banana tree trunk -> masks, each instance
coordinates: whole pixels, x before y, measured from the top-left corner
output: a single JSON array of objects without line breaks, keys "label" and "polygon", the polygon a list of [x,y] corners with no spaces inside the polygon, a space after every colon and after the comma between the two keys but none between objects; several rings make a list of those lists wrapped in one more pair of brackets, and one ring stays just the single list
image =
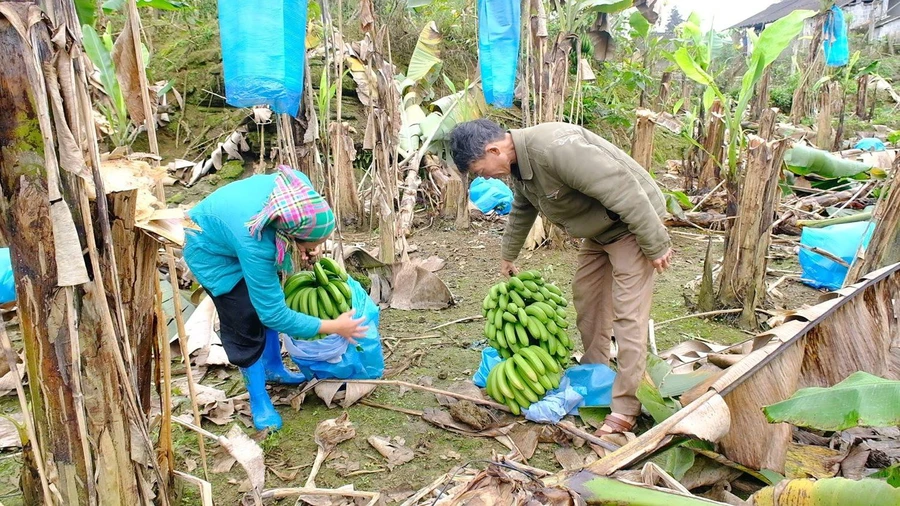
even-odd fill
[{"label": "banana tree trunk", "polygon": [[[130,347],[120,322],[124,322],[118,290],[106,292],[106,270],[116,271],[111,249],[103,243],[113,237],[96,238],[94,226],[110,231],[101,184],[96,185],[98,198],[89,202],[84,177],[98,182],[96,165],[88,170],[77,142],[93,124],[80,61],[73,65],[72,57],[80,58],[77,42],[69,47],[59,47],[50,41],[50,22],[42,20],[37,6],[29,3],[5,3],[0,15],[0,50],[4,63],[0,68],[0,104],[5,111],[0,126],[0,228],[11,249],[32,407],[26,415],[33,419],[36,436],[25,450],[22,485],[26,504],[146,504],[150,501],[154,454],[147,423],[139,406]],[[55,26],[65,26],[80,39],[73,3],[56,1],[48,4],[48,12],[56,18]],[[165,491],[159,497],[167,504]]]},{"label": "banana tree trunk", "polygon": [[858,255],[851,267],[845,281],[845,286],[856,282],[860,277],[881,267],[900,261],[900,157],[896,157],[893,166],[893,178],[887,199],[879,203],[876,213],[876,226],[869,244],[862,255]]},{"label": "banana tree trunk", "polygon": [[652,112],[646,109],[641,109],[637,111],[637,118],[634,129],[633,138],[632,151],[631,155],[634,160],[648,171],[651,171],[654,139],[655,124],[652,118]]},{"label": "banana tree trunk", "polygon": [[716,99],[711,106],[708,112],[708,122],[705,134],[703,138],[703,150],[699,153],[700,165],[700,174],[698,186],[699,190],[711,191],[721,180],[721,169],[725,135],[725,126],[723,106],[720,100]]},{"label": "banana tree trunk", "polygon": [[746,173],[739,195],[737,216],[734,226],[730,228],[719,286],[719,302],[725,306],[743,307],[740,322],[745,328],[754,329],[758,327],[755,310],[765,299],[766,258],[771,238],[771,228],[774,221],[775,209],[779,195],[778,183],[786,144],[782,141],[767,141],[773,136],[776,113],[774,109],[767,109],[760,120],[760,136],[750,136],[748,140],[749,148]]}]

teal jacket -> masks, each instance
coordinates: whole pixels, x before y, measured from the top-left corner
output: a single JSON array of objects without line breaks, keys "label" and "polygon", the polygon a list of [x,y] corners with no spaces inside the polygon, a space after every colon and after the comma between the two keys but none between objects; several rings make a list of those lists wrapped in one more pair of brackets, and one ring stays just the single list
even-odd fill
[{"label": "teal jacket", "polygon": [[[228,184],[209,195],[187,213],[200,230],[187,230],[184,252],[184,259],[199,283],[215,297],[230,292],[243,278],[246,282],[251,302],[264,326],[296,338],[311,338],[320,332],[321,320],[292,310],[286,306],[276,264],[275,232],[270,228],[265,228],[260,240],[250,235],[247,222],[263,208],[274,189],[277,174],[254,176]],[[299,176],[309,184],[308,177],[298,172]]]}]

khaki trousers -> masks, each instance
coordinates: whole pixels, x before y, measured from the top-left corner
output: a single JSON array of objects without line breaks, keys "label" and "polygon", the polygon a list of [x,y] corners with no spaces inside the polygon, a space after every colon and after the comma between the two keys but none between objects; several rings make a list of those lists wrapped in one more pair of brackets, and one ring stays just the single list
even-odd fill
[{"label": "khaki trousers", "polygon": [[611,244],[601,245],[591,239],[584,239],[578,254],[578,266],[573,283],[573,296],[577,317],[577,325],[586,351],[581,363],[609,364],[611,336],[615,336],[618,348],[617,360],[618,372],[613,386],[612,411],[624,415],[635,416],[640,414],[641,405],[635,394],[646,369],[648,325],[656,272],[650,259],[646,257],[638,245],[634,235],[630,234]]}]

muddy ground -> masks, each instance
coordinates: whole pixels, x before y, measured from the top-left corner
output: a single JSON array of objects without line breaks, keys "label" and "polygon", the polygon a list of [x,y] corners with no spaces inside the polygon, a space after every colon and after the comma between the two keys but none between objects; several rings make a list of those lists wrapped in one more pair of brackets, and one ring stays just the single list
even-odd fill
[{"label": "muddy ground", "polygon": [[[480,361],[483,322],[477,320],[430,330],[440,324],[471,316],[479,316],[481,302],[487,289],[501,278],[496,271],[503,224],[478,222],[467,232],[451,231],[438,222],[409,239],[418,249],[415,255],[425,258],[436,254],[448,263],[438,274],[453,292],[457,304],[441,311],[382,311],[380,332],[386,340],[435,334],[439,337],[400,342],[391,354],[387,349],[386,369],[410,365],[394,379],[446,388],[456,382],[470,380]],[[341,444],[315,480],[319,487],[337,487],[351,483],[357,490],[383,491],[396,500],[426,485],[455,466],[471,462],[478,467],[495,452],[506,453],[507,449],[494,439],[466,437],[436,427],[416,416],[371,406],[355,405],[348,410],[357,432],[356,438]],[[311,392],[297,411],[290,406],[280,406],[285,429],[261,439],[268,468],[266,487],[298,487],[304,485],[317,449],[312,434],[318,422],[341,415],[341,408],[330,409]],[[686,303],[692,292],[684,287],[700,275],[707,242],[701,236],[686,230],[673,231],[676,252],[673,267],[657,279],[652,314],[656,323],[693,313]],[[677,321],[658,329],[655,337],[661,350],[687,339],[702,339],[728,344],[750,338],[748,334],[733,327],[728,320],[709,320],[694,318]],[[564,250],[541,250],[525,253],[517,264],[525,269],[540,269],[569,296],[577,251],[572,247]],[[415,411],[438,406],[434,395],[415,391],[403,392],[397,387],[380,387],[367,399],[374,403]],[[0,455],[0,502],[10,505],[23,504],[17,485],[22,454],[10,451]],[[417,454],[411,462],[389,469],[385,461],[365,440],[372,435],[398,437]],[[209,474],[218,504],[238,504],[245,475],[237,464],[227,472]],[[196,437],[175,426],[178,468],[202,475]],[[772,301],[771,309],[796,307],[815,301],[818,293],[789,278],[778,287],[783,297]],[[202,383],[224,390],[230,395],[240,395],[244,390],[236,369],[225,369],[227,375],[210,368]],[[552,471],[561,469],[554,454],[560,447],[555,443],[540,444],[529,464]],[[800,273],[795,260],[783,251],[774,251],[770,268],[780,271],[769,279],[777,280],[782,271]],[[355,234],[346,237],[348,243],[375,247],[379,238],[374,234]],[[0,406],[4,415],[19,411],[14,397],[6,396]],[[199,504],[199,498],[194,490],[185,488],[181,504]],[[185,413],[191,411],[183,392],[178,392],[178,412]],[[208,444],[211,466],[223,459],[213,444]],[[204,422],[204,428],[223,435],[230,427]],[[587,446],[574,450],[584,459],[592,452]],[[256,431],[238,422],[252,436]],[[716,253],[721,254],[721,242],[716,243]]]}]

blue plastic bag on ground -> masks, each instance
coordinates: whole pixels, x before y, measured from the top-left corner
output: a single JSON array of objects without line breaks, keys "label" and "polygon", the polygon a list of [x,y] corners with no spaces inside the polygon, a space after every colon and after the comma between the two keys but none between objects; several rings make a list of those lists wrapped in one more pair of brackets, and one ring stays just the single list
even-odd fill
[{"label": "blue plastic bag on ground", "polygon": [[470,199],[477,208],[483,213],[494,211],[501,215],[505,215],[510,212],[513,199],[513,191],[504,183],[498,179],[486,179],[478,176],[470,185]]},{"label": "blue plastic bag on ground", "polygon": [[502,361],[502,359],[497,350],[489,346],[482,349],[482,359],[480,365],[473,378],[473,383],[480,388],[485,388],[488,375],[493,367]]},{"label": "blue plastic bag on ground", "polygon": [[498,107],[509,108],[513,103],[515,83],[520,45],[521,7],[519,0],[478,0],[478,31],[479,59],[484,97],[487,103]]},{"label": "blue plastic bag on ground", "polygon": [[[839,224],[821,228],[804,228],[801,234],[801,244],[813,248],[818,248],[834,255],[851,264],[860,246],[867,247],[874,230],[874,224],[866,222]],[[802,272],[802,281],[806,284],[815,288],[825,288],[829,290],[836,290],[841,289],[849,269],[817,253],[801,247],[799,251],[799,261]]]},{"label": "blue plastic bag on ground", "polygon": [[0,304],[12,302],[16,300],[14,277],[13,270],[11,264],[10,252],[9,248],[0,248]]},{"label": "blue plastic bag on ground", "polygon": [[886,149],[884,142],[879,139],[875,138],[864,138],[858,141],[854,147],[855,149],[859,149],[865,151],[885,151]]},{"label": "blue plastic bag on ground", "polygon": [[849,61],[849,52],[848,29],[843,11],[838,6],[832,6],[829,13],[824,26],[824,50],[826,58],[826,66],[838,67],[847,65]]},{"label": "blue plastic bag on ground", "polygon": [[615,372],[607,366],[602,364],[585,364],[571,367],[565,371],[564,377],[568,379],[572,388],[584,398],[584,406],[609,406],[612,399],[612,386],[616,376]]},{"label": "blue plastic bag on ground", "polygon": [[[357,339],[358,346],[349,345],[341,336],[333,335],[322,339],[311,341],[291,340],[286,346],[293,361],[307,378],[331,379],[371,379],[380,378],[384,371],[384,360],[378,327],[380,315],[380,309],[358,282],[351,278],[347,282],[352,293],[352,305],[355,310],[355,317],[364,319],[363,324],[368,326],[366,337]],[[337,352],[341,345],[338,340],[343,341],[344,352]]]},{"label": "blue plastic bag on ground", "polygon": [[584,398],[574,389],[570,386],[570,380],[564,375],[558,388],[550,391],[538,402],[532,404],[522,412],[526,419],[538,423],[549,423],[554,424],[559,422],[564,417],[569,414],[576,414],[578,406],[584,406]]},{"label": "blue plastic bag on ground", "polygon": [[307,2],[303,0],[218,0],[219,26],[224,72],[226,102],[235,107],[250,107],[268,104],[275,113],[297,115],[302,95],[306,49],[305,44],[307,20]]}]

